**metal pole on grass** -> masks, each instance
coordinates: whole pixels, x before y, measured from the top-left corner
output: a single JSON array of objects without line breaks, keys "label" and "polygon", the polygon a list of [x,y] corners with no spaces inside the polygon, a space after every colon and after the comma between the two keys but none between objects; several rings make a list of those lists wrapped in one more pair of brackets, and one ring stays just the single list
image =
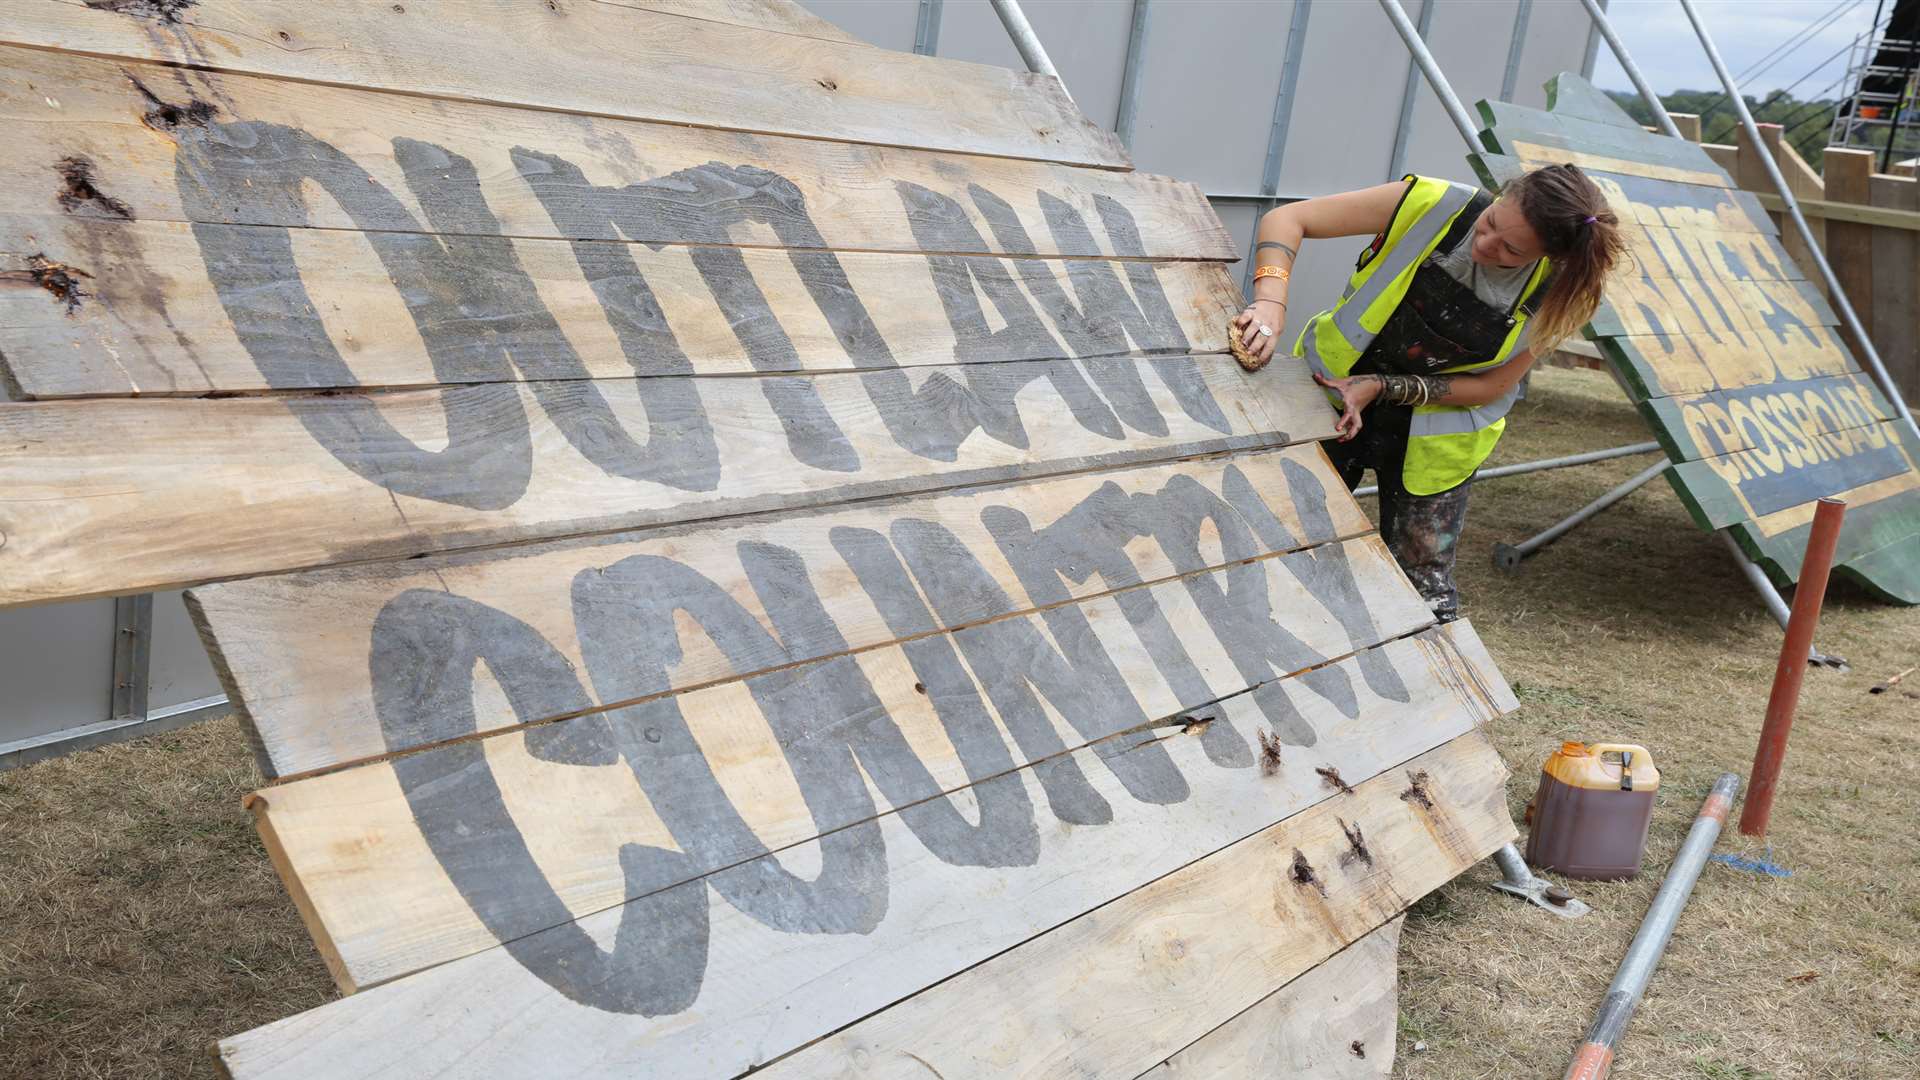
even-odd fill
[{"label": "metal pole on grass", "polygon": [[1825,497],[1818,502],[1776,671],[1740,826],[1743,835],[1764,836],[1793,718],[1807,664],[1805,660],[1820,616],[1831,565],[1845,512],[1845,502]]},{"label": "metal pole on grass", "polygon": [[1518,570],[1523,560],[1539,551],[1587,520],[1608,508],[1659,476],[1672,466],[1670,461],[1662,460],[1648,467],[1640,473],[1617,486],[1563,520],[1540,533],[1515,545],[1495,544],[1492,555],[1494,566],[1510,572]]},{"label": "metal pole on grass", "polygon": [[1739,785],[1738,775],[1724,772],[1714,784],[1613,979],[1584,1041],[1562,1080],[1603,1080],[1609,1073],[1616,1048],[1671,937],[1678,918],[1723,827]]},{"label": "metal pole on grass", "polygon": [[1031,71],[1060,79],[1059,74],[1017,0],[991,0],[992,5],[1008,33],[1018,53]]},{"label": "metal pole on grass", "polygon": [[1647,82],[1614,30],[1604,11],[1596,0],[1582,0],[1596,28],[1651,111],[1658,125],[1664,133],[1677,139],[1683,138],[1663,104]]},{"label": "metal pole on grass", "polygon": [[[1740,547],[1737,541],[1727,529],[1721,529],[1716,533],[1724,543],[1736,564],[1747,578],[1775,620],[1784,632],[1788,627],[1791,614],[1787,604],[1766,574]],[[1825,654],[1815,649],[1809,648],[1808,663],[1844,671],[1850,670],[1845,658]]]},{"label": "metal pole on grass", "polygon": [[1719,77],[1742,126],[1753,146],[1762,150],[1758,155],[1787,212],[1820,270],[1824,283],[1848,330],[1853,334],[1879,386],[1902,420],[1919,436],[1920,428],[1892,379],[1807,222],[1792,192],[1771,153],[1766,152],[1757,126],[1734,78],[1725,65],[1691,0],[1679,0],[1694,28],[1708,59]]},{"label": "metal pole on grass", "polygon": [[[1648,441],[1643,443],[1529,462],[1519,463],[1480,470],[1473,475],[1473,482],[1502,477],[1576,466],[1624,457],[1659,451],[1661,447],[1657,441]],[[1353,493],[1357,498],[1379,494],[1377,484],[1355,489]]]}]

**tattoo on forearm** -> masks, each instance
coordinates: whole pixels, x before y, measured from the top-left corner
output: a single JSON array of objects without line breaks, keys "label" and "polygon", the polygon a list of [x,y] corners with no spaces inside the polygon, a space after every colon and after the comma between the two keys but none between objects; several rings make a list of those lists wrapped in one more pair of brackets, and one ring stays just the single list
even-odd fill
[{"label": "tattoo on forearm", "polygon": [[1393,374],[1380,377],[1382,385],[1381,398],[1390,404],[1419,406],[1440,402],[1451,390],[1452,376],[1428,376]]},{"label": "tattoo on forearm", "polygon": [[1290,259],[1297,259],[1296,249],[1283,243],[1275,241],[1263,241],[1256,244],[1256,257],[1260,251],[1272,248],[1276,248],[1287,253]]}]

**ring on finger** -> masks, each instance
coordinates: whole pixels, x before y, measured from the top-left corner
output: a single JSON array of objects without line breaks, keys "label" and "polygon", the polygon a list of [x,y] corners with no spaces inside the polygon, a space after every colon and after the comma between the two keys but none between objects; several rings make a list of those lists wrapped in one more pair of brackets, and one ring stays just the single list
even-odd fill
[{"label": "ring on finger", "polygon": [[1273,331],[1269,326],[1262,324],[1259,328],[1259,332],[1262,337],[1270,337],[1273,335]]}]

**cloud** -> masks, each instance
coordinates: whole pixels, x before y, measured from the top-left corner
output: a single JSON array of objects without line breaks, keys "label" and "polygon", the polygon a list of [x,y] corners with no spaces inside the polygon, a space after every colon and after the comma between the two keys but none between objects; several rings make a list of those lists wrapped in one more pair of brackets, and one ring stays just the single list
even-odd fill
[{"label": "cloud", "polygon": [[[1730,71],[1739,77],[1782,43],[1797,39],[1784,56],[1766,62],[1765,70],[1741,80],[1741,91],[1755,97],[1798,83],[1790,92],[1797,98],[1831,97],[1843,92],[1850,42],[1867,30],[1876,9],[1872,0],[1693,0]],[[1654,90],[1662,94],[1682,89],[1717,89],[1720,85],[1683,10],[1675,0],[1613,0],[1608,6],[1610,21]],[[1631,82],[1603,42],[1595,64],[1594,81],[1603,88],[1631,90]],[[1802,41],[1796,36],[1831,16],[1833,21]]]}]

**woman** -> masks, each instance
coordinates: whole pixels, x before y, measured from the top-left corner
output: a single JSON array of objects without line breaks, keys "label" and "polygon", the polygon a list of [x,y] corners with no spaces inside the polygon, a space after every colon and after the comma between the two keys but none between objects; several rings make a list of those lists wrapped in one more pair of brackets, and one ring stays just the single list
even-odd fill
[{"label": "woman", "polygon": [[1339,304],[1308,319],[1295,347],[1340,409],[1337,440],[1324,445],[1350,490],[1371,467],[1380,488],[1379,531],[1398,562],[1443,623],[1459,616],[1452,564],[1467,505],[1468,481],[1497,443],[1521,379],[1535,359],[1589,321],[1622,248],[1617,221],[1597,186],[1572,164],[1535,169],[1506,186],[1499,199],[1466,186],[1423,177],[1286,205],[1265,214],[1258,231],[1254,298],[1232,324],[1258,367],[1270,358],[1286,319],[1290,269],[1303,239],[1371,235]]}]

